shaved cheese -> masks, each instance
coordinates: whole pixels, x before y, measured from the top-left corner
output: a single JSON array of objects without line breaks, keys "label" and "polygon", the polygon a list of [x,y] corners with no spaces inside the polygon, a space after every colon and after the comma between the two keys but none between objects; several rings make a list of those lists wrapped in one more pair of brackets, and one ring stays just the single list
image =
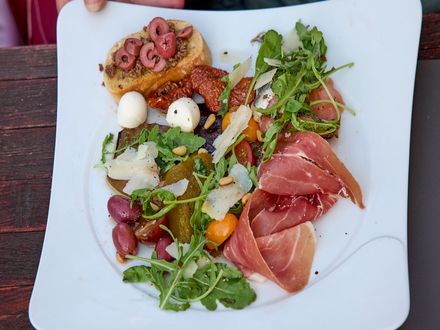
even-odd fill
[{"label": "shaved cheese", "polygon": [[246,193],[251,190],[252,186],[252,182],[249,176],[249,174],[248,170],[244,166],[239,163],[238,163],[233,166],[229,172],[229,176],[230,176],[235,179],[234,180],[234,184],[238,185],[239,189],[245,193]]},{"label": "shaved cheese", "polygon": [[132,177],[129,179],[127,183],[123,189],[123,192],[129,195],[131,195],[135,190],[140,189],[146,188],[151,189],[155,188],[158,185],[159,181],[159,177],[155,175],[145,175],[141,173],[142,174],[136,174]]},{"label": "shaved cheese", "polygon": [[188,187],[189,181],[189,180],[185,178],[169,185],[167,185],[163,187],[161,187],[162,190],[166,190],[173,193],[176,197],[182,196],[186,191]]},{"label": "shaved cheese", "polygon": [[192,277],[193,277],[194,273],[196,272],[198,268],[198,265],[193,259],[185,268],[183,271],[183,278],[188,279]]},{"label": "shaved cheese", "polygon": [[262,74],[257,80],[255,84],[254,89],[257,90],[267,84],[271,83],[274,76],[277,70],[277,68],[276,68]]},{"label": "shaved cheese", "polygon": [[138,148],[136,158],[138,160],[146,159],[149,160],[154,160],[158,155],[158,150],[156,146],[155,142],[146,142],[138,146]]},{"label": "shaved cheese", "polygon": [[238,83],[245,75],[249,70],[251,66],[252,62],[252,58],[250,56],[248,59],[243,62],[229,74],[229,79],[231,84],[231,88],[234,88]]},{"label": "shaved cheese", "polygon": [[106,163],[107,173],[110,178],[117,180],[129,180],[122,191],[130,195],[134,190],[143,188],[152,189],[156,187],[159,183],[159,170],[155,160],[158,155],[158,151],[154,142],[147,142],[141,145],[140,145],[137,151],[132,148],[128,148],[120,155],[114,159],[110,160]]},{"label": "shaved cheese", "polygon": [[296,29],[292,29],[288,34],[283,36],[283,40],[282,49],[285,54],[289,53],[303,47],[303,44],[298,35]]},{"label": "shaved cheese", "polygon": [[[178,258],[178,247],[175,242],[173,242],[165,248],[166,252],[171,256],[176,259]],[[190,245],[187,243],[181,243],[178,245],[182,246],[182,255],[184,255],[189,249]]]},{"label": "shaved cheese", "polygon": [[222,157],[230,146],[234,143],[239,135],[248,127],[248,123],[252,115],[252,111],[249,107],[245,105],[241,105],[237,110],[231,114],[231,118],[230,123],[222,134],[220,135],[214,140],[213,145],[216,149],[213,154],[213,163],[217,163]]},{"label": "shaved cheese", "polygon": [[265,58],[264,57],[264,62],[269,65],[271,66],[278,67],[281,65],[281,61],[277,59]]},{"label": "shaved cheese", "polygon": [[202,207],[202,211],[214,219],[219,220],[223,219],[230,208],[244,196],[252,187],[252,183],[247,170],[242,164],[234,164],[228,175],[234,178],[234,183],[212,190],[208,195]]}]

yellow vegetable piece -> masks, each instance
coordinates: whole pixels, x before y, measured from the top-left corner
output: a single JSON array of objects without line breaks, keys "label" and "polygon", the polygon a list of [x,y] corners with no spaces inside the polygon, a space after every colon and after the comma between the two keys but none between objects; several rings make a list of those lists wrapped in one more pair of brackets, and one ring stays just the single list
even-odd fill
[{"label": "yellow vegetable piece", "polygon": [[[222,220],[214,220],[210,222],[206,231],[206,238],[211,241],[215,243],[219,246],[226,241],[227,238],[232,234],[235,229],[237,225],[238,221],[237,217],[231,213],[227,213]],[[206,246],[209,249],[215,249],[214,245],[210,243],[207,243]]]},{"label": "yellow vegetable piece", "polygon": [[[251,118],[248,123],[248,128],[243,132],[246,137],[245,139],[250,142],[255,142],[257,139],[257,131],[259,127],[258,123],[252,118]],[[231,108],[231,109],[224,117],[222,121],[222,131],[223,131],[227,128],[230,123],[232,111],[233,113],[236,109]]]}]

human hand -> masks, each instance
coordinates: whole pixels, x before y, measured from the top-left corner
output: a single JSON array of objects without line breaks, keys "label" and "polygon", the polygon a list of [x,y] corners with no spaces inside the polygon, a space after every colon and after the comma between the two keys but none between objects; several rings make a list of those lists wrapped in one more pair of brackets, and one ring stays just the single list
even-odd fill
[{"label": "human hand", "polygon": [[[185,0],[119,0],[119,2],[123,2],[139,4],[146,5],[161,7],[178,8],[183,8]],[[106,4],[107,0],[84,0],[85,5],[88,10],[94,12],[101,10]],[[58,13],[64,5],[71,0],[56,0],[56,2]]]}]

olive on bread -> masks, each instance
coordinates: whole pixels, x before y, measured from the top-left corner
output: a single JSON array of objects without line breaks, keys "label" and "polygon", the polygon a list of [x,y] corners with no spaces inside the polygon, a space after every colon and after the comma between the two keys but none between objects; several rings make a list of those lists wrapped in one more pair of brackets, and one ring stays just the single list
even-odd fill
[{"label": "olive on bread", "polygon": [[168,81],[178,81],[191,72],[192,68],[198,65],[211,65],[211,53],[199,31],[190,23],[180,20],[166,20],[160,17],[156,17],[141,31],[132,34],[114,44],[107,56],[104,67],[104,85],[118,103],[124,93],[131,91],[137,91],[146,97],[149,93]]}]

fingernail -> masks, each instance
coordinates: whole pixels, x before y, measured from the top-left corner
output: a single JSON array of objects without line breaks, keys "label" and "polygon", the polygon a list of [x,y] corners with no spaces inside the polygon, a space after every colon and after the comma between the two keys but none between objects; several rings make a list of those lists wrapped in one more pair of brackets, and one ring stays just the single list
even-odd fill
[{"label": "fingernail", "polygon": [[86,8],[90,11],[92,12],[96,12],[100,10],[104,7],[105,3],[105,1],[103,0],[84,0]]}]

